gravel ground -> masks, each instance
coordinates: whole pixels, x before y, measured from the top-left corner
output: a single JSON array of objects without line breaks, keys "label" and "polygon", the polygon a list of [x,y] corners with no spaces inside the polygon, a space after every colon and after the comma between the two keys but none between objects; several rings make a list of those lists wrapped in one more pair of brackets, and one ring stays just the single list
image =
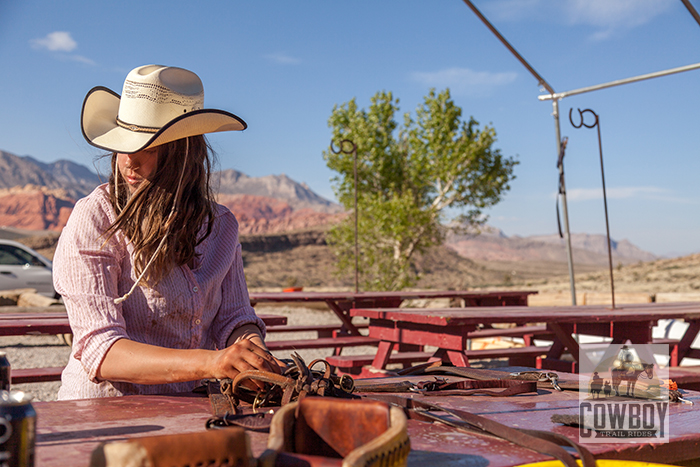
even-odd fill
[{"label": "gravel ground", "polygon": [[[67,364],[70,354],[70,349],[59,336],[6,336],[0,338],[0,351],[5,351],[12,368],[33,368],[63,366]],[[271,314],[287,316],[289,325],[316,324],[331,324],[340,322],[336,315],[330,311],[291,306],[259,306],[256,311],[261,314]],[[56,399],[56,395],[60,386],[60,382],[46,382],[38,383],[12,385],[12,389],[21,390],[33,397],[33,401],[50,401]],[[332,354],[333,349],[305,349],[297,351],[307,364],[317,358],[324,358]],[[273,333],[268,336],[268,340],[310,339],[317,337],[315,332],[303,333]],[[376,347],[350,347],[343,350],[343,354],[361,354],[372,353],[376,351]],[[276,357],[281,358],[288,358],[293,351],[287,353],[277,352]]]},{"label": "gravel ground", "polygon": [[[59,336],[2,336],[0,340],[0,351],[5,351],[12,368],[33,368],[63,366],[67,364],[70,354],[70,348]],[[34,401],[50,401],[56,399],[56,395],[60,386],[60,382],[46,382],[42,383],[22,384],[13,385],[12,390],[20,390],[32,396]]]}]

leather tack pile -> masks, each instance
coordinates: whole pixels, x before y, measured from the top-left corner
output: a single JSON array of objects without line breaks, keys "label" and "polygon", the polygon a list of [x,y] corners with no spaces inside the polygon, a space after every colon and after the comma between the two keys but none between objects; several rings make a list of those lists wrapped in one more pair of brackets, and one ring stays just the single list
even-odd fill
[{"label": "leather tack pile", "polygon": [[[558,391],[579,389],[578,381],[561,381],[556,373],[536,371],[505,373],[501,371],[443,366],[440,362],[418,365],[402,371],[400,376],[421,376],[420,381],[397,378],[355,381],[347,376],[337,377],[325,360],[317,360],[308,365],[294,353],[282,375],[258,371],[243,372],[232,380],[211,381],[206,387],[214,415],[206,424],[207,431],[195,434],[152,437],[103,444],[93,452],[91,467],[223,466],[278,467],[306,466],[381,467],[406,467],[410,448],[406,422],[409,418],[424,422],[445,424],[459,430],[502,438],[525,448],[554,457],[568,467],[577,467],[576,459],[566,448],[574,448],[583,467],[596,466],[596,459],[587,449],[564,436],[547,431],[516,429],[475,414],[438,405],[434,396],[469,396],[500,397],[537,392],[538,388]],[[247,430],[269,432],[267,448],[257,459],[252,455]],[[250,390],[253,381],[264,384],[261,390]]]}]

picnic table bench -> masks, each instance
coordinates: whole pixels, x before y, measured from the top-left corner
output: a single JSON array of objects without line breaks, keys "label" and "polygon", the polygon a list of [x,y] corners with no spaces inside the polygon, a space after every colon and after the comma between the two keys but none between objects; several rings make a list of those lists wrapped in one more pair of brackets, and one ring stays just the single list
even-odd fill
[{"label": "picnic table bench", "polygon": [[[328,338],[342,333],[342,326],[341,322],[336,324],[323,324],[289,325],[267,326],[267,334],[284,333],[292,333],[315,332],[317,338]],[[366,323],[356,323],[355,326],[359,329],[366,329],[369,325]]]},{"label": "picnic table bench", "polygon": [[[72,333],[64,306],[51,306],[51,310],[62,308],[62,311],[40,312],[36,311],[28,312],[0,313],[0,336],[33,335],[59,335]],[[60,380],[63,367],[46,367],[42,368],[11,368],[11,383],[15,384],[44,382]],[[267,324],[271,326],[282,326],[286,324],[287,320],[286,316],[262,314],[258,316]]]},{"label": "picnic table bench", "polygon": [[[551,346],[526,346],[524,347],[490,348],[477,350],[466,350],[462,353],[470,360],[499,359],[507,358],[509,366],[537,367],[538,358],[547,354]],[[336,355],[325,358],[327,362],[337,368],[338,374],[346,374],[367,376],[372,374],[372,370],[363,373],[363,368],[373,363],[375,355]],[[397,352],[389,355],[387,364],[400,364],[405,367],[415,363],[441,360],[449,361],[447,354],[431,352]]]},{"label": "picnic table bench", "polygon": [[[544,325],[531,325],[506,328],[498,328],[488,327],[469,332],[466,337],[470,340],[496,338],[519,338],[523,340],[523,347],[502,347],[479,349],[465,349],[464,353],[470,360],[478,360],[500,358],[507,358],[510,366],[523,366],[536,367],[539,363],[538,357],[545,355],[550,349],[549,345],[534,346],[534,339],[553,340],[553,333]],[[335,354],[325,359],[341,374],[358,375],[362,373],[362,368],[373,363],[376,354],[354,355],[343,355]],[[417,351],[401,351],[390,354],[387,364],[399,364],[405,367],[415,364],[440,359],[449,360],[446,354],[437,355],[433,352]]]}]

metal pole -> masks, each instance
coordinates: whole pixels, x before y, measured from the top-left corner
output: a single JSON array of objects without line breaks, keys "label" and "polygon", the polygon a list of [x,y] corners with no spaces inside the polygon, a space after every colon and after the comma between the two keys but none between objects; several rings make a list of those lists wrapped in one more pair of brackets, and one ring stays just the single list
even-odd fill
[{"label": "metal pole", "polygon": [[689,0],[681,0],[684,4],[690,13],[699,25],[700,25],[700,16]]},{"label": "metal pole", "polygon": [[[358,182],[357,159],[357,145],[352,141],[348,139],[344,139],[339,142],[339,146],[336,150],[334,146],[334,141],[331,140],[330,150],[335,154],[353,154],[354,187],[354,239],[355,273],[355,293],[359,293],[359,257],[358,234]],[[351,149],[346,149],[346,144],[350,145]]]},{"label": "metal pole", "polygon": [[611,287],[612,303],[612,308],[615,309],[615,296],[614,289],[613,266],[611,246],[611,241],[608,216],[608,211],[605,180],[603,158],[600,124],[598,116],[596,113],[596,122],[598,134],[599,146],[599,153],[600,159],[603,194],[607,236],[608,246],[609,267]]},{"label": "metal pole", "polygon": [[[539,85],[545,88],[551,95],[555,95],[555,92],[551,85],[538,73],[500,33],[476,7],[470,0],[462,0],[485,25],[516,58],[537,80]],[[564,222],[566,234],[565,234],[567,250],[568,264],[572,296],[572,304],[576,306],[576,300],[573,270],[573,261],[570,238],[567,206],[565,192],[562,196]],[[561,146],[560,126],[559,121],[558,103],[557,99],[553,99],[553,112],[555,120],[555,128],[557,143],[557,155],[560,154]],[[560,168],[560,178],[563,185],[563,164]]]},{"label": "metal pole", "polygon": [[517,51],[473,4],[470,0],[463,0],[464,2],[487,27],[502,43],[521,63],[538,81],[539,85],[545,88],[550,94],[554,94],[554,90],[546,81]]},{"label": "metal pole", "polygon": [[580,94],[616,86],[674,74],[692,70],[700,68],[700,63],[695,63],[697,64],[688,65],[658,72],[651,73],[601,84],[558,93],[551,92],[547,95],[542,95],[538,96],[538,100],[560,99],[574,95]]},{"label": "metal pole", "polygon": [[[613,266],[610,231],[609,226],[609,222],[604,169],[601,132],[600,127],[599,116],[592,109],[578,110],[581,118],[580,123],[578,125],[574,123],[572,116],[573,109],[570,109],[569,116],[570,122],[574,128],[580,128],[583,126],[590,128],[597,126],[601,172],[604,207],[606,227],[609,267],[611,290],[611,298],[612,308],[615,309],[615,298],[614,287]],[[594,115],[595,120],[594,124],[586,124],[584,120],[584,112],[589,112]]]},{"label": "metal pole", "polygon": [[[563,161],[559,166],[560,182],[562,186],[561,194],[564,223],[564,229],[567,258],[568,258],[568,269],[570,281],[570,286],[572,305],[577,305],[573,260],[569,223],[564,176]],[[561,137],[559,111],[559,103],[558,99],[552,99],[553,110],[553,114],[555,122],[555,130],[557,150],[557,154],[561,154]]]},{"label": "metal pole", "polygon": [[355,293],[359,293],[359,264],[358,260],[359,256],[358,237],[358,195],[357,191],[358,184],[357,161],[357,147],[353,142],[354,175],[354,217],[355,227],[354,231],[355,263]]}]

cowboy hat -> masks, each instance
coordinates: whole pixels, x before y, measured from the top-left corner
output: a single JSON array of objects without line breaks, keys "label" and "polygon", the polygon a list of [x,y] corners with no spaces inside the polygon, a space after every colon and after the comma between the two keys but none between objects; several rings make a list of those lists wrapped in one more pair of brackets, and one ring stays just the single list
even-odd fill
[{"label": "cowboy hat", "polygon": [[203,108],[204,95],[202,82],[195,73],[181,68],[156,65],[146,65],[133,70],[127,75],[121,96],[107,88],[99,86],[90,90],[84,100],[81,117],[81,127],[84,138],[93,146],[115,152],[132,153],[190,136],[223,131],[238,131],[246,129],[246,123],[234,114],[221,110]]}]

